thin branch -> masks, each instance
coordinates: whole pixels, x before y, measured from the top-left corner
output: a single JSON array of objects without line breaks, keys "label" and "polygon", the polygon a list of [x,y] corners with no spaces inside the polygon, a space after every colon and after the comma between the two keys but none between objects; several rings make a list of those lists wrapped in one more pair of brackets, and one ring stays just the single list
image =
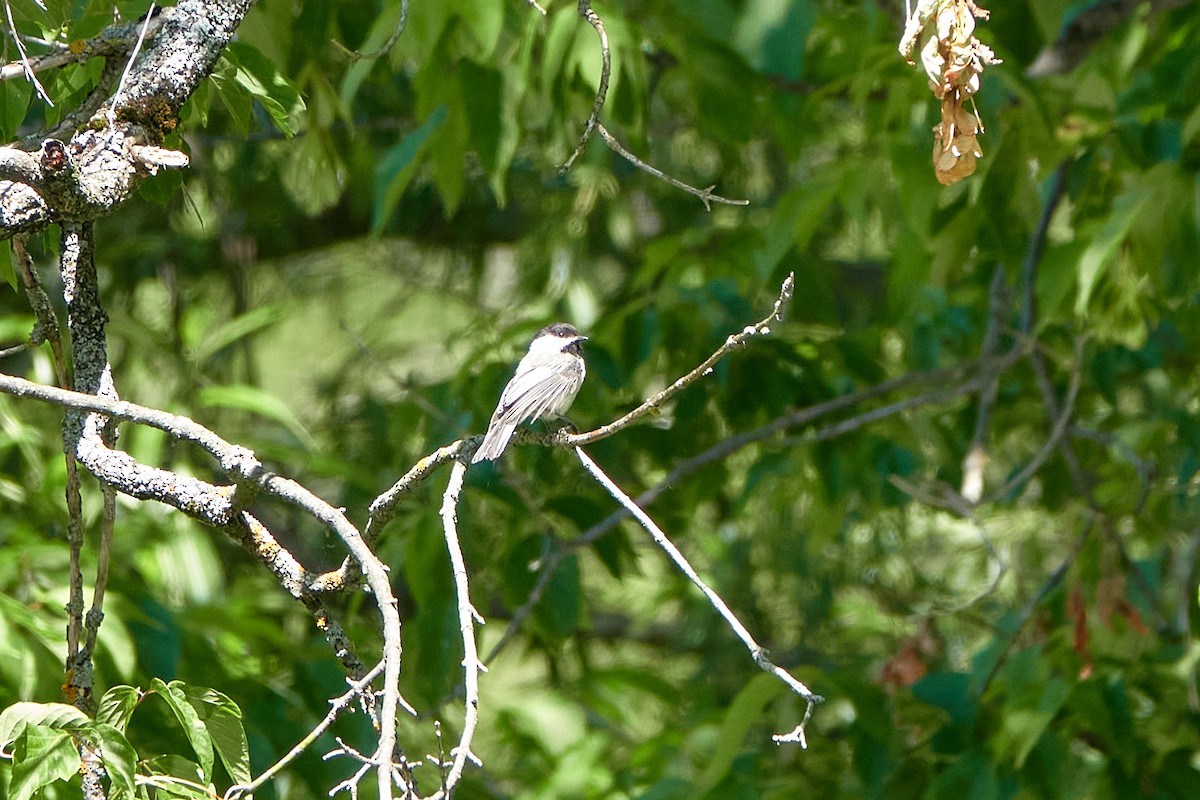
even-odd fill
[{"label": "thin branch", "polygon": [[1081,382],[1083,366],[1081,354],[1087,337],[1079,336],[1075,342],[1075,359],[1071,373],[1070,382],[1061,412],[1056,417],[1049,437],[1042,447],[1029,463],[988,498],[987,502],[993,502],[1007,495],[1026,481],[1041,468],[1052,452],[1063,442],[1074,412],[1074,408]]},{"label": "thin branch", "polygon": [[53,108],[54,104],[38,80],[35,72],[30,63],[29,57],[21,37],[16,28],[10,3],[5,0],[5,9],[10,33],[19,53],[22,72],[26,78],[32,84],[42,101]]},{"label": "thin branch", "polygon": [[[812,706],[824,700],[785,670],[771,662],[766,651],[754,638],[718,594],[702,580],[683,555],[646,513],[616,485],[580,447],[575,447],[576,454],[584,468],[650,533],[653,539],[683,573],[705,596],[713,607],[744,645],[757,665],[783,682],[794,692],[807,702],[805,722],[811,713]],[[795,742],[805,749],[806,743],[802,724],[791,732],[773,737],[778,743]]]},{"label": "thin branch", "polygon": [[[113,400],[117,397],[108,362],[104,335],[105,315],[99,307],[99,288],[94,263],[91,224],[64,223],[60,240],[60,266],[67,309],[67,325],[71,336],[75,367],[72,383],[74,388]],[[68,629],[69,677],[67,683],[74,704],[87,711],[94,702],[91,651],[79,647],[80,625],[83,621],[84,607],[80,554],[83,542],[82,517],[78,509],[70,506],[80,501],[77,485],[73,491],[69,486],[67,500],[70,513],[68,537],[71,545],[71,594],[68,613],[76,621],[74,634]],[[102,446],[106,444],[107,420],[96,414],[81,415],[78,411],[67,410],[63,426],[64,452],[73,458],[85,442]]]},{"label": "thin branch", "polygon": [[[87,675],[77,675],[80,651],[79,643],[84,620],[81,552],[83,540],[82,523],[82,504],[78,466],[71,452],[64,452],[67,481],[64,490],[68,514],[67,535],[69,546],[69,597],[67,605],[66,655],[65,664],[69,699],[86,703],[86,690],[80,698],[80,687],[90,681]],[[57,384],[65,390],[72,378],[67,368],[62,344],[60,323],[47,294],[42,286],[32,258],[26,247],[26,236],[13,237],[12,244],[18,272],[37,322],[30,338],[32,343],[39,344],[43,341],[50,343]]]},{"label": "thin branch", "polygon": [[156,4],[152,2],[147,12],[132,51],[127,60],[116,90],[109,105],[109,125],[115,125],[115,109],[121,99],[131,69],[145,41],[152,22],[156,15]]},{"label": "thin branch", "polygon": [[[467,440],[458,440],[420,459],[408,472],[391,487],[375,499],[369,507],[369,516],[363,530],[363,538],[370,545],[377,539],[384,526],[394,517],[399,503],[420,483],[446,464],[454,460],[463,452]],[[351,563],[347,559],[336,569],[314,578],[309,587],[313,592],[335,592],[344,588],[351,575]]]},{"label": "thin branch", "polygon": [[[14,62],[0,67],[0,82],[24,76],[26,67],[36,73],[76,63],[80,63],[97,56],[110,56],[125,52],[138,35],[137,23],[123,23],[106,29],[95,37],[72,49],[53,42],[37,41],[43,46],[55,48],[53,52],[33,58],[25,62]],[[156,35],[162,23],[161,15],[153,15],[146,37],[151,38]],[[22,37],[31,42],[31,37]]]},{"label": "thin branch", "polygon": [[467,469],[467,462],[461,458],[455,461],[443,498],[441,509],[444,536],[452,566],[457,602],[459,627],[464,649],[463,667],[464,671],[465,711],[464,723],[458,746],[452,749],[453,764],[444,781],[444,792],[447,797],[452,794],[459,781],[468,760],[479,766],[483,764],[471,751],[471,744],[477,724],[479,696],[478,675],[486,669],[480,661],[476,646],[474,625],[485,623],[471,603],[469,595],[468,576],[457,533],[457,507]]},{"label": "thin branch", "polygon": [[999,373],[995,368],[994,356],[998,353],[1000,344],[1000,333],[1004,326],[1003,319],[1008,313],[1010,299],[1003,267],[996,265],[989,293],[990,300],[987,324],[981,348],[982,377],[983,381],[979,397],[974,433],[963,464],[963,475],[960,493],[968,502],[975,503],[981,498],[984,482],[984,469],[988,460],[987,449],[987,435],[990,417],[997,393],[999,382]]},{"label": "thin branch", "polygon": [[397,505],[405,497],[422,481],[443,466],[457,459],[463,453],[466,440],[458,440],[429,454],[418,461],[391,487],[373,501],[369,507],[369,517],[363,534],[372,542],[382,528],[394,517]]},{"label": "thin branch", "polygon": [[629,151],[601,124],[597,122],[595,128],[605,142],[611,149],[636,167],[656,178],[697,197],[703,202],[706,209],[711,211],[711,203],[715,203],[739,206],[747,206],[751,202],[747,199],[731,199],[713,193],[715,184],[700,190],[671,176],[642,160]]},{"label": "thin branch", "polygon": [[547,14],[546,10],[535,0],[528,0],[529,5],[537,11],[543,16],[546,16]]},{"label": "thin branch", "polygon": [[586,20],[595,30],[599,39],[602,59],[600,80],[591,112],[585,124],[583,132],[573,152],[559,168],[559,174],[565,173],[586,148],[593,131],[599,124],[599,116],[605,103],[611,72],[611,54],[607,34],[602,21],[591,7],[590,0],[578,0],[577,13]]},{"label": "thin branch", "polygon": [[[867,401],[903,388],[922,383],[942,384],[951,379],[959,379],[979,363],[974,361],[956,367],[906,374],[861,391],[840,396],[816,405],[792,412],[760,427],[728,438],[692,457],[679,461],[661,481],[638,496],[635,502],[640,508],[650,505],[669,489],[708,464],[721,460],[754,443],[768,439],[788,429],[805,425],[821,417],[859,405]],[[572,540],[562,542],[546,556],[538,579],[528,598],[514,613],[502,637],[488,654],[485,663],[491,663],[508,643],[533,610],[561,561],[573,552],[594,542],[631,515],[627,509],[620,508]],[[831,439],[871,422],[926,404],[941,402],[977,390],[977,379],[971,379],[950,390],[936,390],[885,406],[811,432],[802,442],[807,443]],[[1000,358],[1010,364],[1020,353],[1014,349]]]},{"label": "thin branch", "polygon": [[402,35],[407,23],[409,0],[401,0],[400,7],[400,17],[389,39],[378,49],[367,53],[351,50],[335,39],[330,41],[336,48],[353,61],[377,59],[388,54]]},{"label": "thin branch", "polygon": [[103,606],[109,572],[112,542],[116,511],[116,492],[110,485],[101,486],[103,498],[103,512],[101,522],[101,534],[92,603],[86,618],[86,641],[84,649],[90,659],[94,654],[99,628],[104,617]]},{"label": "thin branch", "polygon": [[347,692],[330,701],[330,709],[322,720],[287,753],[258,777],[248,784],[235,784],[226,791],[223,800],[231,800],[252,794],[265,783],[273,778],[313,744],[333,723],[342,712],[352,704],[357,697],[364,693],[383,670],[385,662],[381,661],[360,679],[356,681],[349,681],[350,687]]},{"label": "thin branch", "polygon": [[1021,333],[1027,337],[1032,334],[1033,322],[1036,315],[1036,292],[1037,272],[1045,247],[1050,222],[1066,192],[1066,178],[1070,163],[1065,161],[1058,165],[1053,174],[1048,195],[1043,205],[1036,229],[1027,249],[1021,272],[1022,305],[1019,325]]},{"label": "thin branch", "polygon": [[783,283],[778,297],[770,314],[760,321],[727,338],[724,344],[694,369],[645,401],[641,405],[613,422],[588,432],[559,436],[558,444],[569,447],[576,447],[592,443],[612,435],[653,411],[676,394],[701,378],[711,374],[713,366],[728,353],[740,347],[755,336],[770,334],[770,324],[782,320],[785,307],[791,299],[794,287],[794,273],[790,273]]},{"label": "thin branch", "polygon": [[1056,569],[1050,575],[1035,595],[1030,598],[1018,616],[1017,623],[1003,649],[997,657],[983,682],[980,694],[984,693],[1001,668],[1020,634],[1038,606],[1045,598],[1061,581],[1075,560],[1090,535],[1095,523],[1089,518],[1071,550]]}]

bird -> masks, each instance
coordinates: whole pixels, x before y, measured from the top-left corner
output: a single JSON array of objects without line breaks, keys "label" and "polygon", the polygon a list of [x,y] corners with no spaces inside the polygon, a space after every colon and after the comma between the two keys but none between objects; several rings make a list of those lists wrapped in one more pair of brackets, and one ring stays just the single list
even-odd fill
[{"label": "bird", "polygon": [[487,460],[495,460],[501,455],[519,424],[545,417],[563,415],[571,405],[584,379],[586,370],[580,346],[587,338],[569,323],[557,322],[543,328],[534,336],[525,355],[518,364],[514,375],[504,388],[483,441],[472,458],[472,464]]}]

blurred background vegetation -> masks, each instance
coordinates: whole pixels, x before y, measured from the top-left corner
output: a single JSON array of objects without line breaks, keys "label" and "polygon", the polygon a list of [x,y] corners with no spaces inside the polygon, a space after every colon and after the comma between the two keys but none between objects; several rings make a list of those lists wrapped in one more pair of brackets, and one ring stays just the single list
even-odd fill
[{"label": "blurred background vegetation", "polygon": [[[1061,164],[1064,180],[1036,273],[1033,336],[1060,404],[1076,372],[1080,387],[1064,440],[1080,469],[1056,448],[1031,478],[965,517],[928,500],[959,484],[976,426],[977,395],[954,396],[833,432],[825,427],[917,393],[902,389],[760,440],[677,481],[648,509],[779,661],[828,699],[813,715],[806,752],[769,741],[798,722],[804,707],[758,670],[709,607],[628,521],[564,560],[534,614],[482,678],[481,728],[461,798],[1191,798],[1200,780],[1196,567],[1200,543],[1200,109],[1200,9],[1197,4],[1007,0],[976,31],[1005,63],[989,69],[977,102],[987,130],[977,174],[949,188],[934,180],[930,154],[938,108],[923,74],[896,53],[905,11],[895,0],[613,0],[595,3],[612,43],[613,79],[602,121],[633,151],[673,176],[751,205],[713,208],[638,171],[595,140],[565,176],[557,171],[578,140],[599,80],[599,45],[572,2],[549,1],[545,18],[521,0],[411,0],[405,31],[386,57],[352,61],[336,43],[370,52],[390,38],[402,9],[398,0],[259,0],[170,143],[191,153],[189,171],[158,176],[96,232],[114,375],[123,398],[191,416],[364,521],[366,505],[431,449],[484,429],[499,392],[535,329],[562,318],[586,331],[589,377],[570,415],[582,430],[610,420],[697,364],[731,333],[766,315],[788,271],[798,282],[786,322],[724,362],[653,421],[588,448],[631,495],[656,485],[681,461],[793,411],[901,376],[967,363],[981,354],[996,270],[1011,290],[1000,333],[1004,349],[1021,343],[1022,271]],[[243,708],[256,774],[290,748],[344,689],[341,670],[309,619],[238,546],[164,507],[122,501],[96,686],[178,679],[222,690]],[[0,703],[60,698],[67,585],[60,412],[0,395]],[[534,584],[541,561],[614,510],[567,452],[524,446],[470,473],[459,517],[486,654]],[[460,720],[460,655],[449,567],[437,514],[444,476],[412,496],[378,545],[403,603],[405,696],[422,712],[402,733],[411,758],[437,752],[433,718],[452,742]],[[987,434],[985,497],[1037,456],[1055,427],[1029,359],[1002,372]],[[0,134],[36,134],[96,82],[99,63],[41,74],[55,107],[43,105],[20,78],[0,85]],[[18,30],[61,42],[86,38],[148,2],[13,3]],[[339,563],[337,540],[291,511],[266,504],[256,510],[310,566]],[[125,426],[120,444],[143,461],[211,477],[208,458],[154,430]],[[258,793],[261,798],[321,798],[349,769],[312,753]],[[134,743],[188,755],[164,708],[149,704],[134,717]],[[0,290],[0,332],[7,343],[26,338],[34,320],[22,292]],[[3,371],[51,382],[45,349],[4,359]],[[338,603],[352,632],[371,643],[372,605],[350,595]],[[33,246],[46,283],[55,282],[53,236]],[[334,730],[353,744],[371,738],[354,717]],[[87,519],[96,522],[101,497],[87,484]],[[922,388],[952,389],[963,379],[948,375]]]}]

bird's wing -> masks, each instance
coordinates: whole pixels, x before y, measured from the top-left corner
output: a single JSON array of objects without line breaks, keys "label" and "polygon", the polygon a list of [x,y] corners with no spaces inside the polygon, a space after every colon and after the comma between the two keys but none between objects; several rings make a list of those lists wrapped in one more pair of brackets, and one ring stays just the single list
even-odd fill
[{"label": "bird's wing", "polygon": [[575,396],[583,379],[583,371],[577,363],[567,362],[571,366],[564,368],[561,362],[548,363],[534,363],[518,369],[517,373],[505,388],[493,418],[493,424],[497,421],[512,424],[539,419],[548,413],[557,413],[564,401]]}]

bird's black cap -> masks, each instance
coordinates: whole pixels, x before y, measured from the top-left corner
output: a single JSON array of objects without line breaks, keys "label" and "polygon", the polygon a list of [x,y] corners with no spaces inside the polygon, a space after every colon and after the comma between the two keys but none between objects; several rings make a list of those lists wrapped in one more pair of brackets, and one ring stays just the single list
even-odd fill
[{"label": "bird's black cap", "polygon": [[556,322],[545,327],[536,334],[535,338],[547,335],[563,338],[571,338],[576,337],[581,339],[585,339],[573,325],[563,322]]}]

